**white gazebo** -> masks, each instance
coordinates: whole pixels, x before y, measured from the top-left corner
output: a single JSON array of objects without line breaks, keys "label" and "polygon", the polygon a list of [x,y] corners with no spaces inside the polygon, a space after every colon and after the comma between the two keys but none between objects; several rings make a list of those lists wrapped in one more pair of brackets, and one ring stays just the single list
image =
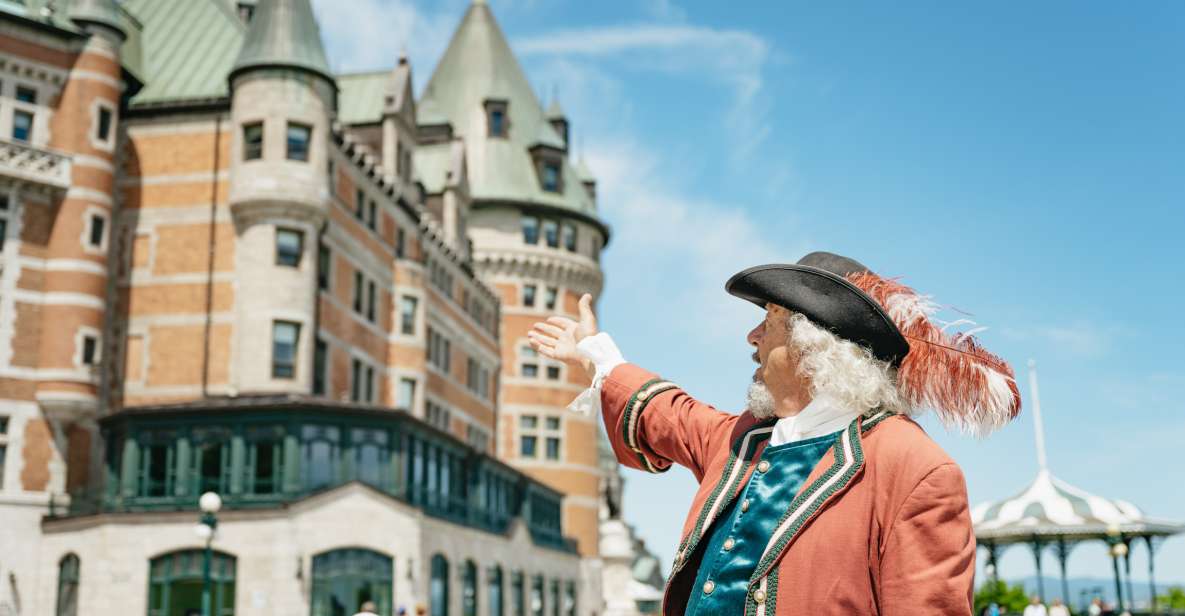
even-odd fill
[{"label": "white gazebo", "polygon": [[1108,544],[1113,561],[1117,597],[1121,610],[1125,608],[1124,589],[1120,579],[1119,561],[1123,559],[1127,582],[1126,595],[1130,602],[1132,596],[1130,562],[1132,543],[1142,543],[1149,553],[1149,583],[1155,608],[1154,554],[1159,543],[1169,536],[1185,531],[1184,524],[1146,517],[1139,508],[1126,501],[1108,499],[1088,493],[1054,477],[1048,469],[1035,366],[1035,362],[1029,361],[1030,379],[1039,470],[1036,478],[1020,493],[1003,501],[982,503],[973,508],[972,517],[977,543],[988,551],[989,574],[995,577],[998,557],[1003,549],[1016,544],[1029,545],[1035,556],[1039,596],[1044,600],[1041,555],[1048,548],[1058,557],[1064,601],[1069,602],[1066,574],[1066,564],[1072,547],[1084,541],[1103,541]]}]

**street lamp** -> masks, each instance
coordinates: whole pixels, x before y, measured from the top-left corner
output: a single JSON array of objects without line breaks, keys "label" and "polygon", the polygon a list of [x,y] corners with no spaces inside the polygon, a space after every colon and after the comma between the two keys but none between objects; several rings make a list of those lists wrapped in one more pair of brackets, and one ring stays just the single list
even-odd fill
[{"label": "street lamp", "polygon": [[211,491],[202,494],[199,500],[199,507],[202,513],[199,522],[195,527],[195,532],[205,543],[203,564],[202,616],[212,616],[211,585],[211,568],[212,550],[211,545],[214,538],[217,526],[217,520],[216,513],[221,509],[222,501],[217,493]]},{"label": "street lamp", "polygon": [[1119,609],[1121,613],[1126,612],[1126,607],[1120,579],[1119,559],[1127,555],[1128,547],[1123,541],[1120,527],[1116,524],[1110,524],[1107,529],[1107,538],[1106,540],[1110,547],[1109,551],[1112,557],[1115,583]]}]

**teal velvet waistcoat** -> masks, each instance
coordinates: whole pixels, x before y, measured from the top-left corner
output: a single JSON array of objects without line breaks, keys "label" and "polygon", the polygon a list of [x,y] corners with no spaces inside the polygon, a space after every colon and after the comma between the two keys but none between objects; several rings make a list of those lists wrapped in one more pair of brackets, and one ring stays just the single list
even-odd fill
[{"label": "teal velvet waistcoat", "polygon": [[776,526],[807,477],[835,441],[837,433],[765,448],[744,490],[714,522],[685,614],[693,616],[743,614],[749,580]]}]

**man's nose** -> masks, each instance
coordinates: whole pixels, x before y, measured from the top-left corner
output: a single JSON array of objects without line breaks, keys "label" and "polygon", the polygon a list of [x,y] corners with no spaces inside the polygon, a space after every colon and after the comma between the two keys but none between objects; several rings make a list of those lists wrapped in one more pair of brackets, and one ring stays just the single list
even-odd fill
[{"label": "man's nose", "polygon": [[754,328],[748,333],[747,340],[749,344],[756,347],[759,343],[764,323]]}]

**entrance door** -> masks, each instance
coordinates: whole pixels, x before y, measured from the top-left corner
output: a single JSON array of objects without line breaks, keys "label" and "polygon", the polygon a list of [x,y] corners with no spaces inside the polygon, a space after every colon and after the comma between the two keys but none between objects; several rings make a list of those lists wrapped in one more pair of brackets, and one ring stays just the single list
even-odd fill
[{"label": "entrance door", "polygon": [[[149,616],[200,616],[203,585],[203,550],[184,550],[163,555],[150,562]],[[234,616],[235,567],[235,557],[219,552],[213,552],[211,560],[211,590],[212,614],[216,616]]]},{"label": "entrance door", "polygon": [[312,574],[313,579],[312,600],[312,616],[351,616],[357,612],[363,603],[370,601],[376,605],[379,616],[391,616],[393,569],[392,558],[377,552],[360,548],[345,548],[324,553],[313,557]]}]

